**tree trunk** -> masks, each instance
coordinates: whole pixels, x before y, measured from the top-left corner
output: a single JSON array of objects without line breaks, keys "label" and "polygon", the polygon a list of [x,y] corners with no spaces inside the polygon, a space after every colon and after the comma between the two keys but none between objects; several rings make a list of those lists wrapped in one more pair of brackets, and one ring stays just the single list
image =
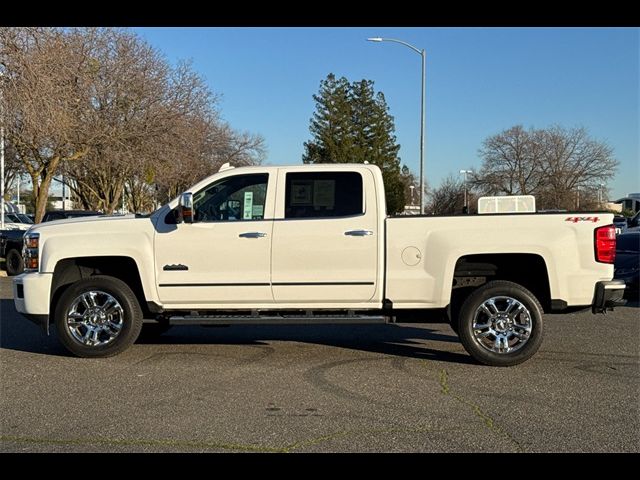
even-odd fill
[{"label": "tree trunk", "polygon": [[37,185],[38,177],[34,178],[32,176],[33,184],[33,193],[35,201],[35,223],[40,223],[42,220],[46,211],[49,189],[53,175],[47,172],[39,185]]}]

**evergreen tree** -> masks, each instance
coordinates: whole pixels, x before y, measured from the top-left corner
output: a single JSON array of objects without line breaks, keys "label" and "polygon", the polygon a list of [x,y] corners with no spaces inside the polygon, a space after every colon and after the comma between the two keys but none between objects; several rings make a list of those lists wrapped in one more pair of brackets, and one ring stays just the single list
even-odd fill
[{"label": "evergreen tree", "polygon": [[312,96],[316,102],[316,109],[310,123],[310,131],[313,138],[304,144],[303,163],[362,163],[366,161],[381,168],[386,191],[387,212],[391,214],[402,211],[405,205],[405,186],[401,176],[399,153],[400,146],[396,142],[394,121],[382,92],[375,93],[373,81],[364,79],[350,84],[346,78],[337,79],[330,73],[321,83],[319,94]]},{"label": "evergreen tree", "polygon": [[351,124],[352,109],[349,99],[350,84],[344,76],[337,80],[334,74],[330,74],[321,83],[319,94],[313,95],[316,105],[316,109],[310,123],[310,131],[314,138],[313,140],[304,144],[305,151],[303,158],[303,163],[348,163],[351,153]]}]

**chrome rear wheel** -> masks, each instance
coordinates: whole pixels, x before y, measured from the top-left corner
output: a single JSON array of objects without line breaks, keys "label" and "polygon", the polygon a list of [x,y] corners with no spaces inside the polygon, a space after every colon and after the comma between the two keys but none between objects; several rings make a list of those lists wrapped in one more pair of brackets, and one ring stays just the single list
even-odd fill
[{"label": "chrome rear wheel", "polygon": [[522,363],[534,355],[541,345],[543,337],[543,308],[533,293],[521,285],[510,281],[493,280],[478,288],[466,298],[460,310],[458,319],[459,337],[465,349],[473,358],[482,363],[493,366],[510,366]]},{"label": "chrome rear wheel", "polygon": [[531,337],[532,325],[531,314],[524,304],[517,299],[507,296],[495,296],[486,300],[476,309],[472,327],[474,337],[479,345],[491,352],[502,354],[515,352],[523,347]]}]

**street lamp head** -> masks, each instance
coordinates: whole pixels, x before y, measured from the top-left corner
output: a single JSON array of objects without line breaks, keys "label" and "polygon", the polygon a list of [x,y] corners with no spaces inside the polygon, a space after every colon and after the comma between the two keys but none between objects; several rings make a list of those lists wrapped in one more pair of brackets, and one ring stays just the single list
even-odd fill
[{"label": "street lamp head", "polygon": [[367,41],[376,42],[381,42],[383,41],[381,37],[370,37],[372,38],[367,38]]}]

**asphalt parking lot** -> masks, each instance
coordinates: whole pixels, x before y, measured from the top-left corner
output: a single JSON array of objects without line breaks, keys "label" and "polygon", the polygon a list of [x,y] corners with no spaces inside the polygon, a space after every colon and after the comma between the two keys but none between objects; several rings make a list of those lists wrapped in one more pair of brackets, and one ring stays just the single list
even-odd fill
[{"label": "asphalt parking lot", "polygon": [[328,327],[175,327],[155,342],[138,344],[114,358],[89,360],[70,357],[53,336],[46,338],[37,327],[16,314],[11,298],[10,278],[0,277],[0,407],[2,452],[525,452],[640,452],[640,309],[636,303],[604,316],[587,312],[546,316],[546,337],[539,353],[526,363],[512,368],[490,368],[473,363],[450,328],[443,324],[405,324],[381,326]]}]

